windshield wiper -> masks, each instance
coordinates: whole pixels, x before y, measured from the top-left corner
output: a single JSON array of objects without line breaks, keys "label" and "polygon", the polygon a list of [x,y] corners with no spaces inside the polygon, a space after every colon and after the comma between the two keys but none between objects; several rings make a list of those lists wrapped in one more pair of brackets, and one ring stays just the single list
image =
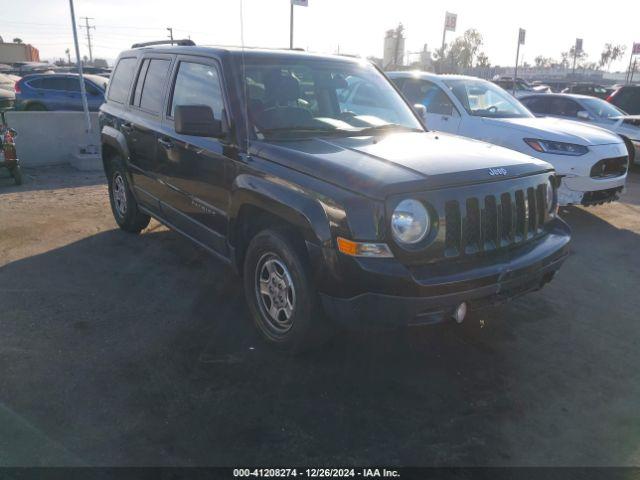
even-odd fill
[{"label": "windshield wiper", "polygon": [[347,130],[332,128],[321,127],[307,126],[294,126],[290,127],[281,127],[264,129],[260,129],[260,132],[267,135],[271,134],[286,133],[329,133],[340,132],[338,133],[346,132]]},{"label": "windshield wiper", "polygon": [[377,133],[393,130],[399,130],[413,132],[424,132],[424,130],[417,128],[409,127],[399,124],[390,123],[386,124],[368,127],[363,128],[354,132],[354,135],[363,136],[373,135]]}]

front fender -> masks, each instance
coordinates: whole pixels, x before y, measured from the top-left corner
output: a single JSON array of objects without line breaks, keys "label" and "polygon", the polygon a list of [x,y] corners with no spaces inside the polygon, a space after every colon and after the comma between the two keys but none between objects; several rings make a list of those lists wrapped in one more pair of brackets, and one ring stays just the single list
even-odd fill
[{"label": "front fender", "polygon": [[276,180],[250,174],[242,174],[237,176],[233,184],[231,194],[231,206],[229,212],[230,224],[230,244],[235,245],[235,223],[241,208],[247,205],[251,205],[281,218],[290,224],[300,229],[305,241],[324,247],[331,247],[332,237],[329,222],[326,212],[321,202],[303,190],[298,186],[279,179]]}]

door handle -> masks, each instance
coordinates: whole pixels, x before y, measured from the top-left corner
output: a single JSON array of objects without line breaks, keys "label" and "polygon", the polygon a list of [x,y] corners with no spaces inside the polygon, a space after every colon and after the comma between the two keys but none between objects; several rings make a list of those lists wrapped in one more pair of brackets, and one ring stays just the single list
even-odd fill
[{"label": "door handle", "polygon": [[444,115],[440,118],[444,121],[449,121],[449,117]]},{"label": "door handle", "polygon": [[166,149],[171,149],[175,146],[174,145],[170,140],[166,139],[159,138],[158,141],[159,144]]}]

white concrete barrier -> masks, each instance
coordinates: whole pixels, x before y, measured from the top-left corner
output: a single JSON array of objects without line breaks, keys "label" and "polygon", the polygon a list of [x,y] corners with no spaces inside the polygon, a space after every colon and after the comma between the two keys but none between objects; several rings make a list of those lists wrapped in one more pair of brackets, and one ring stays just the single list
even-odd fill
[{"label": "white concrete barrier", "polygon": [[26,167],[62,164],[69,163],[77,168],[91,170],[102,167],[99,156],[81,154],[80,147],[88,143],[99,146],[100,140],[98,125],[98,114],[92,111],[91,118],[94,132],[90,138],[85,133],[85,120],[83,112],[16,111],[6,113],[7,123],[19,133],[16,139],[17,153],[22,165]]}]

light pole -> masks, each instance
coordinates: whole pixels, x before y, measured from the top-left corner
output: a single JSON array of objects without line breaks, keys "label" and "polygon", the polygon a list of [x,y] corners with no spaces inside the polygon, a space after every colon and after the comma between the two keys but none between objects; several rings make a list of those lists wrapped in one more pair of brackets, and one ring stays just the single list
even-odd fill
[{"label": "light pole", "polygon": [[293,49],[293,45],[294,19],[294,4],[291,0],[290,11],[290,49]]},{"label": "light pole", "polygon": [[75,17],[74,5],[73,0],[69,0],[72,28],[74,39],[75,50],[77,62],[81,95],[82,103],[85,116],[86,126],[86,133],[90,135],[93,133],[87,98],[85,85],[84,81],[82,61],[80,56],[80,52]]}]

